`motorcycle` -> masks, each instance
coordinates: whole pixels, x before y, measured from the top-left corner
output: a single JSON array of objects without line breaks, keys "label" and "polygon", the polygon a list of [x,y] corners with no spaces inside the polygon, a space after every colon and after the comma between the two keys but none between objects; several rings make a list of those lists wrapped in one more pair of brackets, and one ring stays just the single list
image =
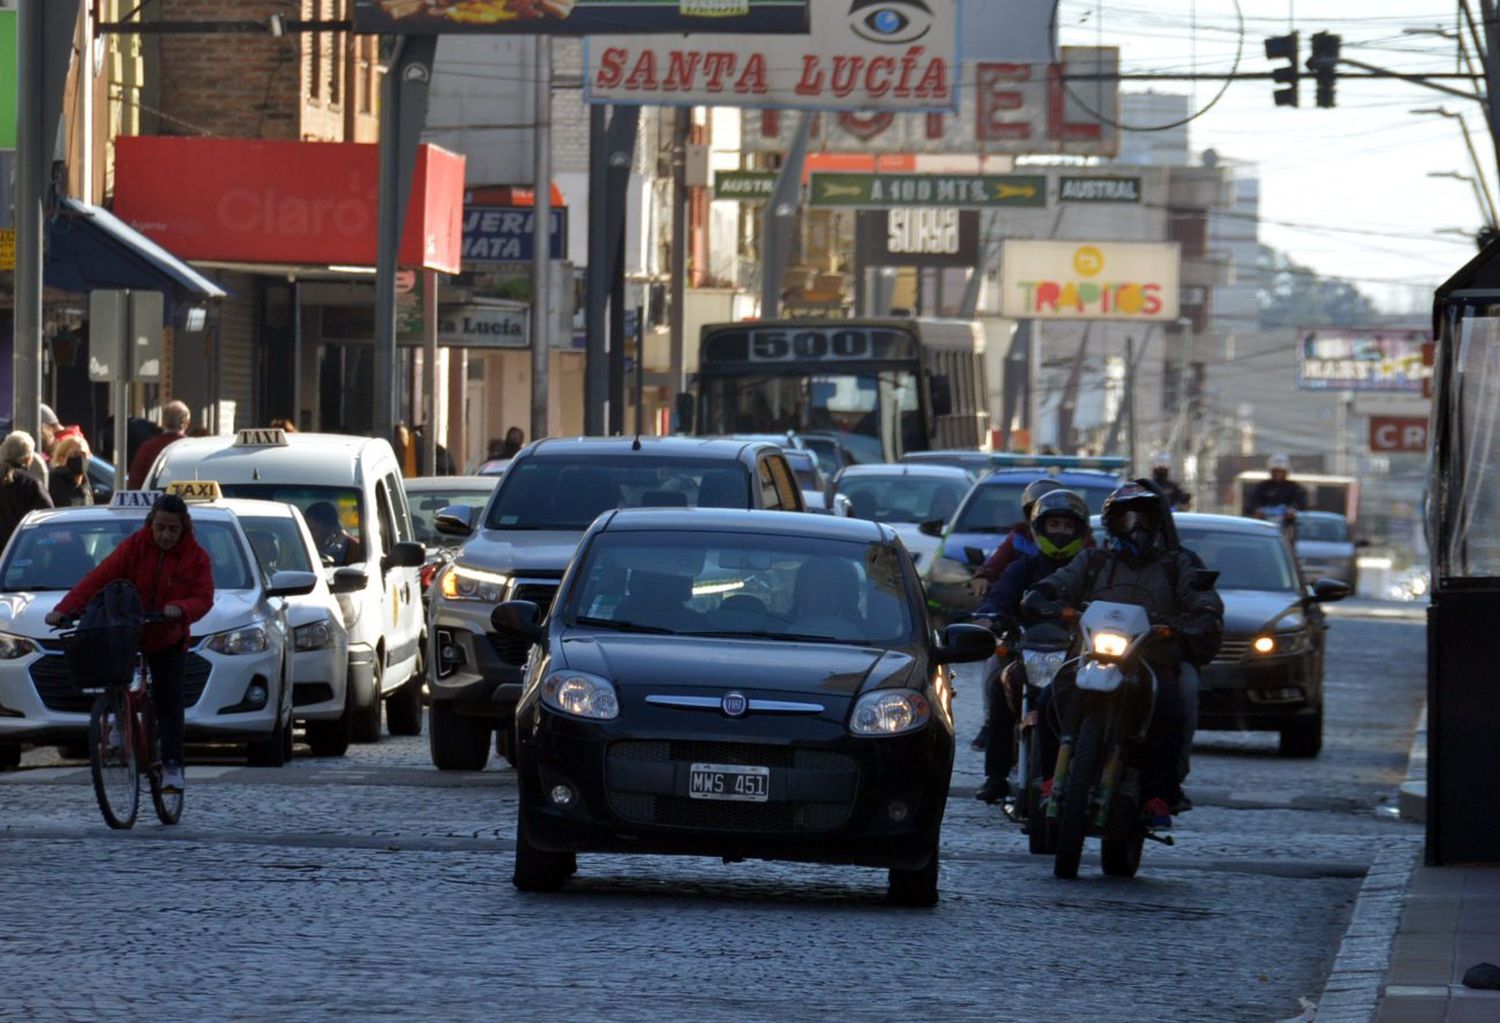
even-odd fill
[{"label": "motorcycle", "polygon": [[1172,636],[1172,629],[1152,622],[1146,610],[1138,605],[1095,599],[1081,616],[1082,650],[1071,693],[1062,712],[1061,737],[1052,793],[1044,814],[1049,828],[1055,828],[1054,875],[1062,879],[1076,878],[1086,837],[1099,836],[1103,869],[1108,876],[1133,877],[1138,870],[1145,841],[1151,839],[1171,846],[1172,838],[1151,833],[1141,818],[1140,769],[1143,749],[1156,704],[1158,678],[1143,656],[1147,642]]},{"label": "motorcycle", "polygon": [[1030,853],[1047,856],[1053,852],[1053,830],[1048,824],[1042,788],[1050,766],[1043,761],[1039,714],[1040,698],[1069,663],[1069,651],[1073,638],[1072,631],[1060,622],[1042,621],[1024,627],[1014,626],[1005,632],[996,653],[1003,660],[1009,658],[1000,676],[1002,692],[991,697],[1009,699],[1016,709],[1015,766],[1018,784],[1011,788],[1015,795],[1004,803],[1004,811],[1010,819],[1021,825],[1028,838]]},{"label": "motorcycle", "polygon": [[1297,511],[1293,506],[1286,504],[1262,506],[1256,509],[1256,517],[1268,522],[1279,525],[1289,542],[1295,542],[1296,532]]}]

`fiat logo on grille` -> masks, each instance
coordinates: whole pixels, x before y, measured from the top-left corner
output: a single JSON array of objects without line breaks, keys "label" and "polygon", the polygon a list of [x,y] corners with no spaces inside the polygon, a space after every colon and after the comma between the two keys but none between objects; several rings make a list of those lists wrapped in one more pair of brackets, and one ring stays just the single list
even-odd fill
[{"label": "fiat logo on grille", "polygon": [[724,714],[731,717],[740,717],[745,715],[748,709],[749,701],[744,694],[737,692],[731,692],[721,697],[721,708]]}]

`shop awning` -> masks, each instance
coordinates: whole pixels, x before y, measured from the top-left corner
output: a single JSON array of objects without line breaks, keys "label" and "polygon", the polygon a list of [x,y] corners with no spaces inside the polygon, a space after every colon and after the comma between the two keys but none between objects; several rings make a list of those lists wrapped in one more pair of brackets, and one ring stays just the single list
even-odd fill
[{"label": "shop awning", "polygon": [[70,292],[83,293],[99,289],[135,288],[209,299],[224,298],[227,292],[157,243],[124,223],[109,211],[77,199],[63,197],[55,215],[48,223],[45,250],[44,281],[47,286]]}]

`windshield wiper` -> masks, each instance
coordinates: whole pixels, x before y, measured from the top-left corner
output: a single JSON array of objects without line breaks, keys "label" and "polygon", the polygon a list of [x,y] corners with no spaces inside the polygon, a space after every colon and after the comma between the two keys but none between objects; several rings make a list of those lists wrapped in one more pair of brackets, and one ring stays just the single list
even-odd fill
[{"label": "windshield wiper", "polygon": [[662,627],[647,625],[625,621],[584,616],[575,619],[575,624],[626,632],[635,632],[648,634],[675,635],[673,630]]}]

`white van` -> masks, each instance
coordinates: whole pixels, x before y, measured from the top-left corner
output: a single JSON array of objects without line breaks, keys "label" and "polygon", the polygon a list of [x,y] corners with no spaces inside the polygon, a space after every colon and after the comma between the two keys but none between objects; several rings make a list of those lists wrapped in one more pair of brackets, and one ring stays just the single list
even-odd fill
[{"label": "white van", "polygon": [[225,496],[281,501],[298,507],[316,540],[330,587],[339,599],[349,637],[349,675],[346,689],[353,714],[353,739],[359,743],[379,740],[382,696],[385,701],[390,734],[420,735],[422,724],[423,607],[419,573],[426,551],[415,538],[398,462],[390,445],[385,440],[343,435],[292,433],[271,429],[249,429],[230,437],[188,438],[165,447],[150,470],[146,485],[154,490],[178,480],[216,480]]}]

